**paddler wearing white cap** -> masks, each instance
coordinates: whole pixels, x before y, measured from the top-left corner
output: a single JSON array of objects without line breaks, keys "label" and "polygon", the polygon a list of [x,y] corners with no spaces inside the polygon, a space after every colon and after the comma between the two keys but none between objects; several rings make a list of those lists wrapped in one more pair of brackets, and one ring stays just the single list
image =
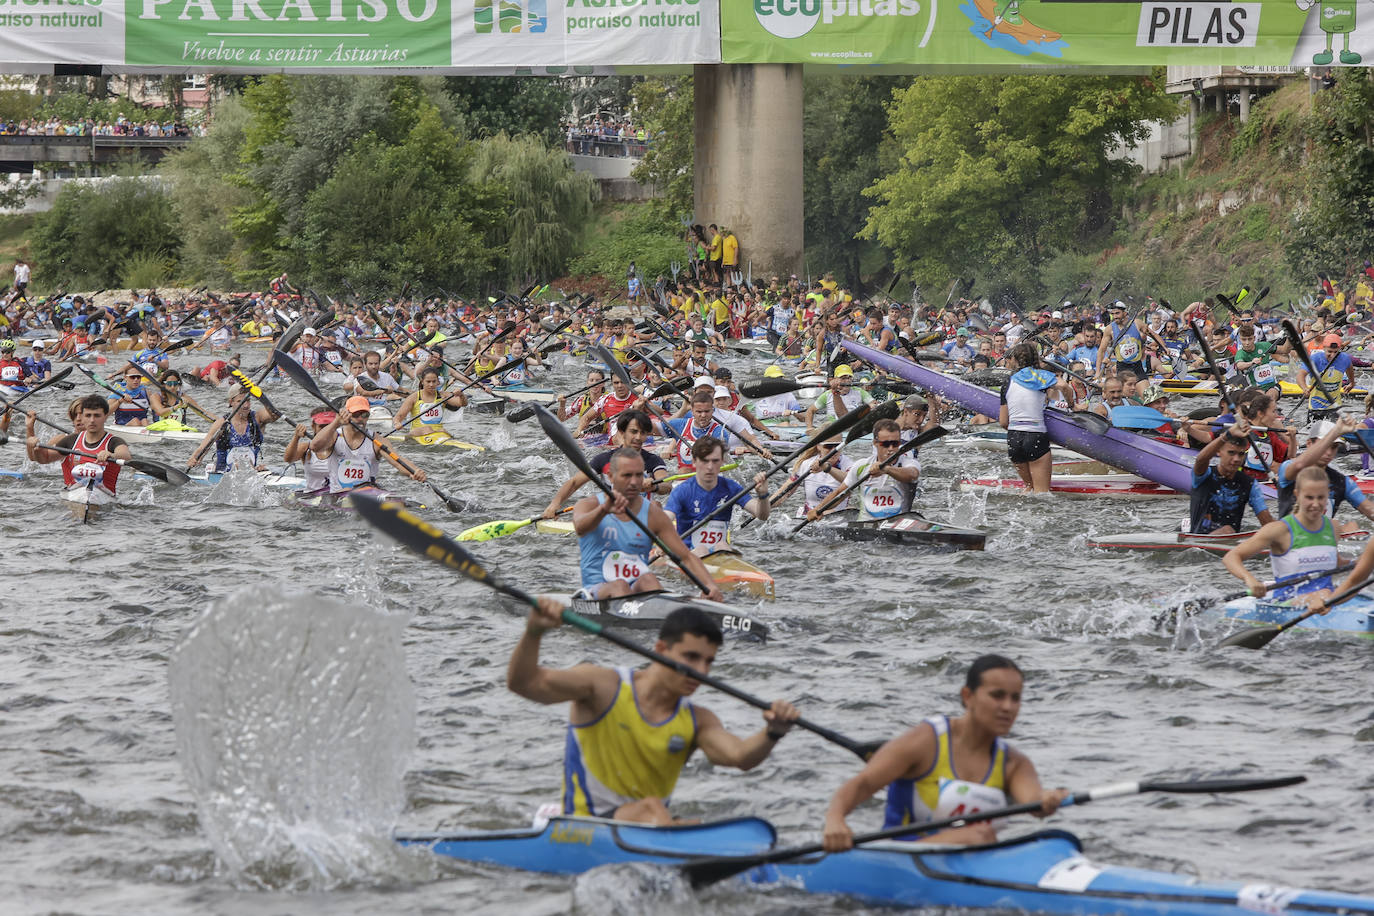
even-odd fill
[{"label": "paddler wearing white cap", "polygon": [[321,347],[321,341],[315,328],[307,327],[302,331],[300,339],[291,352],[303,368],[313,373],[321,370],[325,347]]},{"label": "paddler wearing white cap", "polygon": [[771,459],[772,455],[750,434],[748,425],[741,417],[727,410],[718,410],[715,403],[715,387],[712,379],[704,376],[697,381],[711,383],[698,386],[690,396],[690,413],[683,417],[658,420],[658,426],[663,435],[676,441],[675,455],[680,470],[693,470],[694,464],[692,448],[697,439],[705,437],[716,437],[729,446],[732,432]]},{"label": "paddler wearing white cap", "polygon": [[[379,465],[379,453],[371,436],[362,431],[370,417],[371,405],[366,397],[355,395],[348,398],[342,411],[314,434],[309,447],[319,459],[328,459],[328,489],[331,494],[345,492],[356,487],[375,484]],[[405,475],[418,482],[426,481],[426,473],[418,468],[412,473],[388,452],[382,453],[388,461]]]},{"label": "paddler wearing white cap", "polygon": [[38,339],[31,343],[31,355],[23,360],[26,377],[31,383],[37,383],[43,381],[52,376],[53,372],[50,361],[46,357],[46,344],[44,340]]}]

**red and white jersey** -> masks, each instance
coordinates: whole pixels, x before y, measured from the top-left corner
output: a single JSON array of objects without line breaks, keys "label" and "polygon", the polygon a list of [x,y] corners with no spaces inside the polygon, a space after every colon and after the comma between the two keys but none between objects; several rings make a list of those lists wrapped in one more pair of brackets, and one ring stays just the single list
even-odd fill
[{"label": "red and white jersey", "polygon": [[61,464],[64,482],[69,486],[95,479],[107,490],[114,493],[121,466],[114,462],[100,462],[94,457],[102,451],[111,448],[110,443],[115,437],[112,433],[107,432],[101,440],[93,446],[86,443],[85,433],[78,435],[72,445],[72,449],[81,454],[65,456]]}]

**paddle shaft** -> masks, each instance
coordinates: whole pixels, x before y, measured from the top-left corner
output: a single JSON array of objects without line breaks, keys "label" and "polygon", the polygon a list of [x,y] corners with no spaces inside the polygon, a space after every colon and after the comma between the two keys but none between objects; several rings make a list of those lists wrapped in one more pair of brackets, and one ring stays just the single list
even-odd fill
[{"label": "paddle shaft", "polygon": [[28,397],[47,387],[58,385],[74,370],[69,366],[56,373],[49,378],[42,381],[17,397],[4,408],[6,412],[14,409]]},{"label": "paddle shaft", "polygon": [[[1334,404],[1335,398],[1327,386],[1316,371],[1310,355],[1302,342],[1295,326],[1290,322],[1285,320],[1282,325],[1291,345],[1298,354],[1313,383],[1328,401]],[[1374,458],[1374,450],[1361,438],[1357,436],[1356,441],[1367,454]],[[1347,317],[1344,313],[1341,317]]]},{"label": "paddle shaft", "polygon": [[1320,606],[1308,609],[1294,617],[1276,626],[1253,629],[1234,634],[1221,642],[1219,646],[1240,646],[1252,649],[1261,649],[1279,635],[1308,619],[1347,600],[1374,583],[1374,576],[1331,596]]},{"label": "paddle shaft", "polygon": [[[150,374],[131,358],[126,363],[139,372],[142,377],[152,382],[169,402],[180,399],[174,397],[162,382]],[[214,422],[216,418],[211,416],[203,410],[186,402],[186,406],[190,407],[207,420]]]},{"label": "paddle shaft", "polygon": [[[1205,339],[1200,324],[1192,321],[1191,325],[1200,347],[1217,381],[1218,392],[1231,410],[1233,415],[1239,419],[1241,414],[1230,394],[1210,346]],[[1271,469],[1259,446],[1257,438],[1251,433],[1246,434],[1253,453],[1256,457],[1260,465],[1267,473]]]}]

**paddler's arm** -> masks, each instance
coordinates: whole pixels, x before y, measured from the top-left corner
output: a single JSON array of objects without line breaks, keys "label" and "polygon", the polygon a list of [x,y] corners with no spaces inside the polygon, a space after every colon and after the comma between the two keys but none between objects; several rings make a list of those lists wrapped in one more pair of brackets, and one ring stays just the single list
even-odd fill
[{"label": "paddler's arm", "polygon": [[1286,551],[1290,535],[1287,525],[1282,522],[1269,522],[1240,544],[1228,551],[1223,557],[1223,563],[1229,572],[1244,583],[1253,597],[1263,597],[1267,591],[1263,582],[1245,568],[1245,561],[1262,555],[1267,551],[1275,549]]},{"label": "paddler's arm", "polygon": [[852,833],[845,820],[856,807],[900,777],[925,771],[935,762],[935,738],[933,728],[924,722],[884,744],[869,760],[861,771],[841,786],[833,795],[826,813],[823,831],[823,844],[827,852],[840,852],[852,847]]},{"label": "paddler's arm", "polygon": [[[29,460],[44,464],[60,461],[63,457],[61,453],[49,450],[40,444],[36,434],[36,412],[30,410],[26,415],[26,454]],[[49,444],[64,447],[74,447],[76,439],[76,434],[64,434],[54,438]]]},{"label": "paddler's arm", "polygon": [[466,394],[460,390],[456,390],[444,397],[442,402],[446,408],[457,409],[467,406],[469,402]]},{"label": "paddler's arm", "polygon": [[1201,476],[1205,474],[1212,458],[1215,457],[1229,437],[1243,440],[1250,424],[1242,418],[1228,428],[1225,435],[1215,436],[1198,454],[1194,461],[1193,470],[1194,475]]},{"label": "paddler's arm", "polygon": [[[615,671],[588,664],[578,665],[568,669],[551,669],[539,665],[539,653],[542,634],[561,625],[561,606],[553,599],[542,596],[537,599],[539,607],[531,611],[522,634],[509,659],[506,678],[507,687],[518,695],[544,705],[568,702],[598,710],[607,707],[619,679]],[[606,694],[605,702],[596,703],[600,694]]]},{"label": "paddler's arm", "polygon": [[661,542],[669,548],[696,577],[700,582],[710,583],[709,590],[705,594],[707,598],[716,601],[724,601],[723,594],[699,556],[690,550],[677,532],[674,518],[657,503],[650,502],[648,526]]},{"label": "paddler's arm", "polygon": [[[1304,450],[1290,461],[1284,463],[1284,477],[1289,480],[1296,480],[1297,475],[1303,468],[1316,465],[1320,455],[1342,435],[1358,429],[1360,421],[1350,417],[1342,417],[1315,443],[1310,442]],[[1280,485],[1286,482],[1280,479]]]},{"label": "paddler's arm", "polygon": [[1048,790],[1043,787],[1033,764],[1027,756],[1014,748],[1009,748],[1007,752],[1006,773],[1009,794],[1013,802],[1020,803],[1040,801],[1041,809],[1033,814],[1038,817],[1045,817],[1053,814],[1069,794],[1069,790],[1063,788]]},{"label": "paddler's arm", "polygon": [[[1348,588],[1369,579],[1374,573],[1374,539],[1370,539],[1363,549],[1354,566],[1344,580],[1334,587],[1333,592],[1343,592]],[[1308,607],[1314,607],[1316,602],[1311,599],[1320,597],[1321,603],[1325,603],[1325,599],[1332,593],[1326,590],[1322,590],[1309,597]]]},{"label": "paddler's arm", "polygon": [[615,491],[614,499],[599,500],[594,497],[586,497],[578,501],[574,507],[572,516],[575,534],[580,537],[593,531],[607,515],[619,511],[624,512],[629,505],[623,494]]},{"label": "paddler's arm", "polygon": [[331,422],[316,433],[310,443],[310,449],[320,458],[326,458],[332,454],[340,427],[346,422],[352,418],[352,413],[345,410],[337,411],[335,417]]},{"label": "paddler's arm", "polygon": [[224,417],[220,417],[212,424],[201,441],[193,451],[187,461],[186,465],[189,469],[199,463],[210,444],[214,442],[223,426],[227,421]]},{"label": "paddler's arm", "polygon": [[756,496],[752,497],[744,503],[743,508],[760,520],[766,520],[770,517],[771,504],[768,498],[767,477],[763,472],[759,472],[754,479]]},{"label": "paddler's arm", "polygon": [[792,727],[800,714],[790,702],[776,699],[764,713],[765,727],[747,738],[741,738],[725,729],[716,715],[704,707],[694,706],[697,727],[696,742],[713,765],[732,767],[745,771],[753,769],[767,758],[775,746]]},{"label": "paddler's arm", "polygon": [[573,493],[589,482],[589,478],[578,470],[574,475],[562,484],[543,511],[541,517],[545,519],[552,519],[557,515],[561,507]]},{"label": "paddler's arm", "polygon": [[421,468],[409,466],[401,460],[397,453],[378,437],[368,435],[373,440],[376,451],[394,467],[403,474],[414,481],[422,483],[427,480],[427,473]]},{"label": "paddler's arm", "polygon": [[284,461],[290,463],[302,460],[309,454],[308,438],[305,443],[301,441],[310,431],[310,423],[301,423],[296,426],[284,452]]}]

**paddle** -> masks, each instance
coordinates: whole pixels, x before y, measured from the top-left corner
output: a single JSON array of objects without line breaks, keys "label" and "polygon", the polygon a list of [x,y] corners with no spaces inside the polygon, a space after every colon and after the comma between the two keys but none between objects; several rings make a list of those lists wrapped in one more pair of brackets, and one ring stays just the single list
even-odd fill
[{"label": "paddle", "polygon": [[[536,405],[535,414],[545,434],[573,464],[582,473],[611,499],[615,499],[615,492],[605,480],[592,469],[586,457],[572,436],[556,417],[541,405]],[[683,560],[656,535],[632,512],[629,516],[632,523],[641,530],[662,553],[683,571],[687,578],[705,594],[710,594],[713,589],[705,584],[701,578],[684,564]]]},{"label": "paddle", "polygon": [[[416,516],[395,500],[383,501],[369,494],[358,493],[351,497],[360,517],[417,554],[423,555],[476,581],[533,608],[539,607],[535,598],[519,588],[497,580],[475,557],[439,529]],[[736,688],[723,681],[645,647],[569,610],[564,610],[561,615],[564,622],[587,633],[598,636],[687,677],[741,700],[759,709],[771,710],[772,704]],[[867,760],[883,742],[861,743],[800,717],[795,724]]]},{"label": "paddle", "polygon": [[[1287,787],[1305,782],[1306,777],[1301,775],[1261,779],[1235,779],[1203,780],[1177,783],[1163,782],[1127,782],[1110,784],[1075,792],[1061,802],[1060,807],[1085,804],[1095,801],[1147,793],[1194,794],[1232,793]],[[684,863],[679,867],[695,889],[707,886],[756,867],[826,852],[820,842],[773,850],[753,855],[703,858]],[[853,843],[855,847],[883,840],[908,836],[915,832],[928,832],[1040,811],[1042,806],[1038,800],[984,811],[978,811],[921,824],[907,824],[854,836]]]},{"label": "paddle", "polygon": [[[307,370],[301,364],[288,354],[279,350],[273,352],[273,358],[277,365],[281,367],[293,381],[330,410],[334,410],[333,403],[319,388]],[[388,455],[413,476],[418,472],[418,468],[402,456],[383,439],[372,435],[363,427],[354,422],[350,421],[349,425],[372,441],[375,447]],[[427,478],[425,483],[441,500],[451,512],[461,512],[465,505],[448,494]]]},{"label": "paddle", "polygon": [[282,418],[287,424],[296,425],[293,421],[275,406],[254,380],[238,369],[230,369],[230,374],[252,397],[256,398],[273,414]]},{"label": "paddle", "polygon": [[74,367],[69,366],[59,371],[49,378],[32,387],[11,402],[7,410],[17,407],[23,400],[45,388],[56,385],[61,387],[60,383],[72,372]]},{"label": "paddle", "polygon": [[1308,609],[1279,625],[1252,628],[1232,634],[1219,642],[1216,647],[1242,647],[1254,650],[1261,649],[1282,633],[1317,614],[1343,602],[1374,583],[1374,576],[1329,597],[1323,604],[1315,608]]},{"label": "paddle", "polygon": [[1291,321],[1286,319],[1280,323],[1292,348],[1298,355],[1306,371],[1313,381],[1308,390],[1315,386],[1330,403],[1335,404],[1335,395],[1317,372],[1311,357],[1297,328]]},{"label": "paddle", "polygon": [[[506,421],[514,423],[521,422],[534,415],[534,403],[529,403],[511,412],[504,417]],[[577,395],[606,384],[604,379],[562,395],[565,398]]]},{"label": "paddle", "polygon": [[[764,473],[766,478],[788,465],[797,454],[844,432],[861,421],[872,411],[871,404],[864,404],[831,423],[789,455],[775,461]],[[748,498],[754,491],[752,487],[746,487],[734,496],[718,505],[715,510],[700,520],[683,535],[684,539],[697,531],[710,521],[724,512],[728,512],[734,505]]]},{"label": "paddle", "polygon": [[[884,461],[872,467],[852,484],[831,494],[814,510],[820,518],[830,506],[840,504],[852,492],[872,477],[877,470],[892,465],[904,455],[947,434],[949,430],[942,426],[937,425],[906,442]],[[809,525],[813,520],[809,515],[791,530],[790,534],[796,534]]]},{"label": "paddle", "polygon": [[896,420],[901,410],[901,403],[894,399],[883,402],[872,408],[864,418],[850,429],[844,441],[846,446],[870,434],[878,421],[885,419]]},{"label": "paddle", "polygon": [[[1241,414],[1230,394],[1218,365],[1215,360],[1214,354],[1202,331],[1201,325],[1195,321],[1190,323],[1201,349],[1217,382],[1217,391],[1230,409],[1233,416],[1240,418]],[[1266,473],[1270,470],[1270,466],[1260,449],[1257,438],[1251,433],[1246,433],[1253,453]]]},{"label": "paddle", "polygon": [[[1197,600],[1188,599],[1182,602],[1176,607],[1160,612],[1153,617],[1152,622],[1158,628],[1180,612],[1192,614],[1208,609],[1217,605],[1252,596],[1250,588],[1212,598]],[[1280,582],[1270,581],[1263,583],[1266,593],[1278,588],[1283,588],[1308,582],[1318,578],[1348,571],[1354,567],[1355,563],[1348,563],[1331,570],[1318,570]]]},{"label": "paddle", "polygon": [[[1111,409],[1109,416],[1112,426],[1127,429],[1155,429],[1162,425],[1180,426],[1186,424],[1187,420],[1172,418],[1153,408],[1141,405],[1123,405]],[[1286,429],[1279,427],[1268,427],[1251,425],[1250,430],[1256,432],[1270,432],[1287,433]],[[1227,424],[1220,423],[1206,424],[1217,428]],[[1217,416],[1215,412],[1205,419]]]},{"label": "paddle", "polygon": [[[822,386],[812,382],[804,382],[783,378],[767,378],[756,381],[746,382],[739,386],[740,393],[749,398],[762,398]],[[886,381],[874,380],[854,387],[865,388],[881,387],[898,394],[909,394],[914,392],[915,386],[899,381]]]},{"label": "paddle", "polygon": [[[456,541],[487,541],[514,533],[533,523],[542,520],[542,516],[534,516],[523,520],[499,520],[486,523],[464,530],[455,537]],[[558,510],[555,515],[561,515],[572,510],[573,506],[569,505]]]},{"label": "paddle", "polygon": [[[159,390],[166,401],[170,402],[178,400],[167,388],[163,383],[145,370],[133,360],[127,360],[127,365],[134,368],[142,377],[152,382]],[[188,403],[184,406],[189,406],[207,420],[213,422],[217,419],[201,409]],[[235,368],[234,372],[239,372]],[[157,419],[156,414],[153,419]]]}]

